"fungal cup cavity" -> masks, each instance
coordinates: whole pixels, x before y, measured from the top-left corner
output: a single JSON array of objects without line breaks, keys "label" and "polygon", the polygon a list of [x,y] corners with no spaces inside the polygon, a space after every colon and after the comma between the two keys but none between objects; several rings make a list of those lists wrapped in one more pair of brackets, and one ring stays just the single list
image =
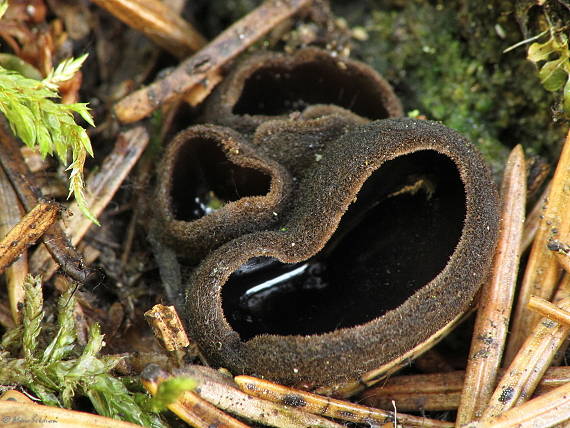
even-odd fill
[{"label": "fungal cup cavity", "polygon": [[269,192],[270,182],[270,177],[255,169],[240,166],[230,161],[216,140],[212,138],[198,136],[188,140],[179,150],[173,166],[172,181],[170,192],[171,208],[176,220],[190,221],[198,219],[213,212],[229,202],[236,201],[244,197],[265,195]]},{"label": "fungal cup cavity", "polygon": [[404,301],[439,274],[448,262],[461,236],[466,212],[465,190],[456,167],[448,157],[431,150],[422,150],[388,161],[368,178],[359,192],[356,200],[343,215],[338,227],[322,250],[306,261],[290,264],[283,263],[272,257],[255,257],[232,274],[222,288],[222,300],[225,317],[243,341],[262,334],[293,335],[321,334],[366,323],[401,305]]}]

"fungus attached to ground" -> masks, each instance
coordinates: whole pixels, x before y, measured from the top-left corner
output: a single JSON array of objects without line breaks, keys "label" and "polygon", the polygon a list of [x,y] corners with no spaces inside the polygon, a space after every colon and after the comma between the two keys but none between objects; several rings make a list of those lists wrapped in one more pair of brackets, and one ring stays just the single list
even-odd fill
[{"label": "fungus attached to ground", "polygon": [[206,104],[204,118],[206,122],[222,124],[247,133],[252,132],[263,122],[270,119],[287,118],[290,113],[302,112],[311,105],[330,105],[343,108],[369,120],[399,117],[403,115],[401,104],[390,86],[375,70],[363,63],[343,58],[333,57],[329,52],[315,48],[304,48],[291,55],[270,52],[258,53],[247,58],[235,68]]},{"label": "fungus attached to ground", "polygon": [[[398,359],[433,339],[443,329],[468,310],[490,267],[498,227],[497,194],[486,165],[472,145],[456,132],[433,122],[403,119],[354,124],[335,140],[323,146],[321,157],[301,175],[276,223],[239,236],[212,251],[195,270],[188,281],[185,306],[189,330],[207,360],[213,365],[225,367],[236,373],[247,373],[289,384],[323,386],[352,380],[382,365]],[[273,126],[279,140],[278,129],[285,129],[276,122]]]}]

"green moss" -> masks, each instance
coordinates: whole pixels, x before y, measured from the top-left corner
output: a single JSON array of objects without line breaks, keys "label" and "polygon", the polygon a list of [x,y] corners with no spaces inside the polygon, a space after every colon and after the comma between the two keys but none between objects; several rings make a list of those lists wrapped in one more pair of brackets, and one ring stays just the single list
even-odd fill
[{"label": "green moss", "polygon": [[353,7],[339,7],[336,11],[338,15],[344,15],[352,26],[363,26],[368,34],[368,39],[355,48],[355,53],[387,77],[394,85],[408,111],[417,110],[431,119],[438,120],[464,134],[477,144],[496,172],[500,171],[510,147],[522,142],[527,151],[554,159],[563,136],[563,126],[553,122],[552,109],[557,100],[542,88],[533,65],[527,61],[525,46],[503,55],[502,50],[523,39],[513,15],[507,11],[509,2],[495,2],[472,5],[455,2],[451,5],[443,4],[434,5],[420,0],[407,2],[401,6],[372,4],[365,1],[359,10]]}]

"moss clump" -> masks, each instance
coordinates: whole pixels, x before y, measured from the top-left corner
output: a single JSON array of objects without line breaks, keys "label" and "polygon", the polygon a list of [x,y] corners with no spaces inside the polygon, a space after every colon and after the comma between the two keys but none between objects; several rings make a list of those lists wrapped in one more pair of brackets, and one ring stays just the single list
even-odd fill
[{"label": "moss clump", "polygon": [[360,55],[393,83],[407,110],[418,110],[429,118],[438,120],[468,136],[478,146],[497,172],[501,170],[508,148],[521,142],[529,152],[553,158],[563,135],[563,128],[552,121],[552,107],[556,102],[556,97],[546,92],[540,83],[534,66],[526,60],[526,48],[522,47],[506,54],[501,54],[504,49],[523,39],[513,14],[500,2],[464,5],[460,2],[433,4],[418,0],[407,2],[402,6],[390,4],[370,6],[372,2],[363,2],[368,8],[338,7],[336,13],[347,18],[352,26],[363,26],[369,37],[355,48],[355,55]]}]

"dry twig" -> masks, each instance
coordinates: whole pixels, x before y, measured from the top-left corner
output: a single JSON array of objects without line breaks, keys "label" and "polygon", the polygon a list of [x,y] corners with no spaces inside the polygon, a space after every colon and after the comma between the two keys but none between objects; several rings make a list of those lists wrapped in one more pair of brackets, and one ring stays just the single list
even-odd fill
[{"label": "dry twig", "polygon": [[520,255],[522,231],[525,210],[526,190],[526,171],[524,153],[520,145],[513,149],[506,165],[501,191],[502,199],[501,215],[502,221],[496,253],[490,279],[482,289],[479,307],[475,324],[461,401],[455,426],[460,426],[479,417],[492,396],[505,344],[516,283]]},{"label": "dry twig", "polygon": [[[363,423],[373,426],[386,423],[394,420],[394,413],[368,407],[286,387],[264,380],[247,376],[237,376],[234,380],[243,391],[253,396],[285,405],[289,407],[302,409],[307,412],[352,422]],[[407,426],[441,427],[451,427],[452,423],[398,413],[397,417],[399,422]]]},{"label": "dry twig", "polygon": [[[87,203],[90,211],[94,217],[98,217],[108,204],[144,151],[149,141],[148,133],[144,127],[140,126],[119,134],[113,150],[105,159],[97,172],[89,176],[86,182]],[[73,214],[65,223],[64,232],[70,236],[72,245],[77,245],[85,235],[92,225],[91,221],[81,214],[78,205],[74,201],[68,210]],[[57,269],[46,248],[41,246],[32,254],[30,262],[32,272],[38,273],[42,272],[44,280],[48,280]]]},{"label": "dry twig", "polygon": [[532,247],[522,285],[511,329],[512,333],[507,346],[506,360],[507,364],[511,361],[523,342],[537,322],[541,316],[528,311],[527,306],[531,294],[543,298],[550,299],[553,291],[558,281],[560,273],[560,267],[555,255],[548,248],[547,242],[560,236],[567,236],[570,232],[570,217],[567,213],[567,209],[570,204],[570,177],[570,132],[569,132],[555,172],[551,182],[545,209]]},{"label": "dry twig", "polygon": [[176,12],[163,2],[158,0],[91,0],[128,25],[143,33],[157,44],[179,58],[184,58],[203,47],[206,43],[206,39]]},{"label": "dry twig", "polygon": [[180,64],[174,71],[162,79],[126,97],[115,105],[115,112],[119,120],[124,123],[131,123],[147,117],[150,113],[163,104],[191,91],[197,87],[205,87],[209,90],[213,89],[211,79],[218,79],[223,66],[235,58],[277,25],[311,3],[311,0],[271,0],[265,2],[256,9],[232,25],[212,41],[200,51]]},{"label": "dry twig", "polygon": [[25,251],[25,249],[37,241],[48,228],[55,222],[60,211],[60,207],[56,204],[52,203],[40,203],[35,207],[15,226],[11,230],[3,239],[0,243],[0,274]]}]

